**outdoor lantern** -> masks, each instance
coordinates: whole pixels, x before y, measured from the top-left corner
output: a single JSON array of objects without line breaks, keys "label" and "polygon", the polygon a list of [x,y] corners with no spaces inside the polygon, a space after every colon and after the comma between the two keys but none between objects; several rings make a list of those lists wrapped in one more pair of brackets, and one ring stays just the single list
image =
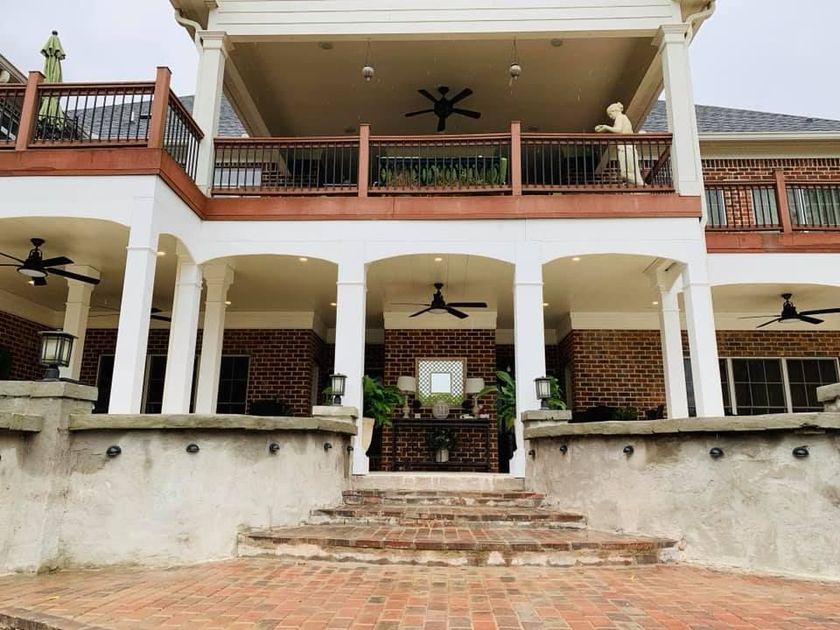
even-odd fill
[{"label": "outdoor lantern", "polygon": [[547,377],[543,376],[535,379],[536,391],[537,397],[541,402],[541,410],[548,410],[549,406],[548,401],[551,396],[551,380]]},{"label": "outdoor lantern", "polygon": [[345,395],[346,376],[341,374],[333,374],[331,377],[331,389],[333,397],[332,404],[337,406],[341,405],[341,398]]},{"label": "outdoor lantern", "polygon": [[59,380],[59,367],[65,367],[69,366],[75,336],[69,333],[59,330],[54,331],[44,331],[40,333],[41,337],[41,342],[40,363],[47,367],[43,380],[48,381],[52,381]]}]

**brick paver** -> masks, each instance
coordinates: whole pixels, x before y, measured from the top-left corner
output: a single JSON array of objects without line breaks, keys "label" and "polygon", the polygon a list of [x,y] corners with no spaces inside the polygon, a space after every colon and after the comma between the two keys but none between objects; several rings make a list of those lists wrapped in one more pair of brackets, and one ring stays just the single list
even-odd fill
[{"label": "brick paver", "polygon": [[457,568],[282,562],[272,559],[250,558],[169,570],[111,569],[67,572],[38,576],[9,576],[0,578],[0,614],[39,620],[42,628],[102,628],[131,629],[160,628],[243,629],[296,628],[436,629],[639,628],[756,628],[767,629],[840,628],[840,598],[836,585],[725,573],[684,566],[556,569],[538,568]]}]

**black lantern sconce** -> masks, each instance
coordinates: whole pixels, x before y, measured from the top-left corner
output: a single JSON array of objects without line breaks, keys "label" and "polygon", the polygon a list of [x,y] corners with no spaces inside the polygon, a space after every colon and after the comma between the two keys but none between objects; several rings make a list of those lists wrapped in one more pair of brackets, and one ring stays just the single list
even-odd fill
[{"label": "black lantern sconce", "polygon": [[548,402],[551,396],[551,381],[548,377],[544,376],[535,379],[536,394],[541,403],[540,410],[549,410],[550,408]]},{"label": "black lantern sconce", "polygon": [[794,457],[802,459],[809,457],[809,450],[807,446],[800,446],[793,449],[792,453]]},{"label": "black lantern sconce", "polygon": [[40,363],[47,368],[44,375],[43,381],[58,381],[60,378],[59,367],[66,367],[70,365],[73,343],[76,337],[73,335],[60,330],[54,331],[45,331],[41,332]]},{"label": "black lantern sconce", "polygon": [[276,442],[271,442],[268,447],[269,453],[273,455],[277,453],[280,449],[280,445]]},{"label": "black lantern sconce", "polygon": [[635,448],[631,445],[626,445],[623,449],[623,453],[627,456],[629,457],[633,455]]},{"label": "black lantern sconce", "polygon": [[108,458],[114,458],[120,455],[122,451],[120,446],[116,445],[112,445],[106,450],[106,454]]},{"label": "black lantern sconce", "polygon": [[323,446],[323,447],[326,453],[327,452],[331,449],[333,448],[332,444],[328,442],[325,442]]},{"label": "black lantern sconce", "polygon": [[194,443],[190,443],[186,448],[186,452],[192,454],[198,453],[200,449],[198,445]]},{"label": "black lantern sconce", "polygon": [[713,459],[718,459],[724,456],[724,450],[718,447],[714,447],[710,449],[709,454]]},{"label": "black lantern sconce", "polygon": [[342,397],[345,395],[346,381],[346,376],[339,373],[331,374],[331,390],[333,398],[332,405],[336,406],[340,406]]},{"label": "black lantern sconce", "polygon": [[559,448],[560,453],[564,455],[567,454],[568,450],[568,446],[566,444],[562,444]]}]

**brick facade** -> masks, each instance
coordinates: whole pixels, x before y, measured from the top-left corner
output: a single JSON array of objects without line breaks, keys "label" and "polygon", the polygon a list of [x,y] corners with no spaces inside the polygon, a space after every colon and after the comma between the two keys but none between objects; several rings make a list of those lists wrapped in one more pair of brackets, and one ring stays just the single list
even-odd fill
[{"label": "brick facade", "polygon": [[[495,381],[496,357],[495,330],[386,330],[384,348],[384,383],[395,385],[400,375],[416,375],[416,359],[423,358],[448,357],[465,358],[467,363],[467,377],[482,377],[487,385]],[[489,414],[490,439],[489,452],[486,446],[487,424],[482,428],[458,429],[459,446],[450,453],[450,465],[457,470],[474,470],[486,462],[491,472],[498,471],[498,441],[496,435],[495,399],[491,394],[481,399],[481,413]],[[423,463],[434,459],[426,444],[426,429],[409,429],[411,421],[399,419],[395,420],[405,424],[400,430],[397,457],[402,466],[420,469]],[[381,470],[392,470],[394,465],[392,452],[393,438],[391,428],[385,427],[382,433],[382,443]],[[420,413],[424,419],[431,419],[429,410],[425,409]],[[450,415],[454,417],[460,410],[453,409]]]},{"label": "brick facade", "polygon": [[53,328],[8,313],[0,312],[0,346],[8,351],[10,373],[9,376],[10,380],[40,380],[44,373],[44,367],[40,365],[40,332]]},{"label": "brick facade", "polygon": [[[496,347],[496,370],[508,370],[515,375],[515,346],[512,344],[498,344]],[[561,377],[562,363],[558,345],[546,345],[545,349],[546,375],[551,376]]]}]

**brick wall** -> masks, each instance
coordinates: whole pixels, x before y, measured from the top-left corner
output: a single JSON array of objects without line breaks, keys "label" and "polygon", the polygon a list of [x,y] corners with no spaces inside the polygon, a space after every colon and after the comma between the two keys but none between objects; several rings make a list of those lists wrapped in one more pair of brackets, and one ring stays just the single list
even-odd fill
[{"label": "brick wall", "polygon": [[[496,346],[496,365],[498,370],[508,370],[515,375],[515,346],[512,344],[500,344]],[[557,345],[545,345],[546,375],[561,377],[561,357]]]},{"label": "brick wall", "polygon": [[51,329],[51,327],[34,322],[8,313],[0,312],[0,347],[6,348],[10,354],[11,363],[10,380],[40,380],[44,373],[44,367],[40,365],[40,331]]},{"label": "brick wall", "polygon": [[[467,377],[482,377],[487,385],[494,382],[496,362],[495,330],[385,330],[384,349],[384,383],[395,385],[400,375],[416,375],[416,359],[442,357],[465,358],[467,363]],[[474,443],[475,436],[460,431],[460,446],[450,454],[451,463],[456,470],[461,463],[461,470],[475,470],[476,458],[490,458],[490,471],[498,471],[498,444],[494,429],[489,451],[484,450],[483,441]],[[399,458],[405,465],[416,468],[420,463],[434,459],[426,444],[424,430],[406,431],[399,432],[407,437],[399,452]],[[393,465],[391,449],[392,441],[391,430],[385,426],[382,436],[382,448],[381,469],[390,471]],[[495,428],[495,399],[491,394],[481,400],[481,413],[491,414],[490,423]],[[430,418],[429,410],[422,410],[423,418]],[[455,415],[459,410],[452,409],[451,416]],[[411,420],[398,420],[410,424]]]}]

